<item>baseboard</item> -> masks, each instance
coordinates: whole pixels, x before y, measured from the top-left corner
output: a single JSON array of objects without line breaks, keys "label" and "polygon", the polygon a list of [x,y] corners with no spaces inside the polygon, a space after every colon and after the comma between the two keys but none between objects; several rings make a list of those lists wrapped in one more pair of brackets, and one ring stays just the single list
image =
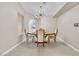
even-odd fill
[{"label": "baseboard", "polygon": [[62,39],[63,38],[58,37],[58,39],[65,43],[65,44],[71,48],[75,51],[79,53],[79,49],[78,49],[72,45]]},{"label": "baseboard", "polygon": [[22,43],[24,42],[24,40],[20,42],[15,45],[6,51],[0,55],[0,56],[4,56],[5,55],[14,49]]}]

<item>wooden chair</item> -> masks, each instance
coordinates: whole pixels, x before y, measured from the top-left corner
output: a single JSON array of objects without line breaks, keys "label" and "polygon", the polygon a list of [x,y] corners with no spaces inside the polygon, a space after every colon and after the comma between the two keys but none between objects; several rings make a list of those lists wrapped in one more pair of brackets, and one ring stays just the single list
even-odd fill
[{"label": "wooden chair", "polygon": [[56,37],[58,32],[58,28],[56,31],[56,33],[52,33],[52,35],[48,35],[48,43],[50,43],[50,39],[54,39],[55,44],[56,42]]},{"label": "wooden chair", "polygon": [[30,37],[32,38],[32,41],[33,43],[36,35],[35,33],[26,32],[26,29],[24,29],[24,32],[27,39],[27,41],[26,39],[27,43]]},{"label": "wooden chair", "polygon": [[29,39],[28,37],[28,34],[26,33],[26,29],[24,29],[24,32],[27,39],[26,38],[27,43]]},{"label": "wooden chair", "polygon": [[31,38],[32,38],[32,42],[34,42],[36,35],[36,33],[32,33],[28,32],[27,35],[28,35],[28,39]]},{"label": "wooden chair", "polygon": [[45,33],[44,29],[40,29],[36,31],[37,37],[37,48],[39,44],[43,44],[43,47],[45,42],[44,37],[44,33]]}]

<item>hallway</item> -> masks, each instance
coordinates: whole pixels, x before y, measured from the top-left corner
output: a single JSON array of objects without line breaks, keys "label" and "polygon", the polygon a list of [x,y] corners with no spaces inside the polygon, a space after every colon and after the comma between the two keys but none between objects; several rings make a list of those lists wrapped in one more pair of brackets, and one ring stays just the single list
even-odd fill
[{"label": "hallway", "polygon": [[[79,56],[79,2],[0,2],[0,56]],[[28,43],[26,41],[23,41],[25,38],[30,38],[30,37],[34,38],[34,35],[37,38],[36,41],[38,41],[39,43],[45,43],[45,47],[43,47],[42,45],[40,45],[37,47],[37,44],[33,42],[31,40]],[[70,44],[73,47],[73,49],[68,46],[66,43]],[[11,51],[10,51],[12,47],[17,46],[16,48]],[[54,38],[54,42],[49,40]],[[20,45],[19,44],[20,42],[22,42]],[[24,38],[24,34],[26,37]],[[61,40],[64,40],[64,42],[62,41]],[[45,43],[45,40],[47,43]],[[59,37],[58,39],[57,37]],[[56,44],[54,42],[56,42]],[[18,47],[17,45],[19,45]],[[7,52],[9,52],[8,54]],[[57,42],[56,41],[57,40]]]},{"label": "hallway", "polygon": [[40,45],[39,46],[38,48],[36,44],[37,43],[32,43],[31,41],[27,43],[25,42],[24,42],[19,46],[4,56],[79,56],[79,53],[75,51],[69,47],[64,43],[57,39],[57,43],[55,44],[52,40],[51,43],[47,44],[45,44],[45,47],[44,47]]}]

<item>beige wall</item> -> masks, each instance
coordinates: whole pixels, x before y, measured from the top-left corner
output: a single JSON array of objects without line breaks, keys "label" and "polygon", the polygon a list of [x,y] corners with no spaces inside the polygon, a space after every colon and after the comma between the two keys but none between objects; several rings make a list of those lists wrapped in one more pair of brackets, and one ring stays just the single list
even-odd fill
[{"label": "beige wall", "polygon": [[28,23],[32,18],[33,20],[33,17],[30,13],[26,12],[25,8],[23,8],[22,4],[19,2],[17,6],[18,8],[17,9],[19,13],[20,11],[20,15],[21,13],[24,17],[24,30],[25,28],[27,32],[28,31],[28,27],[29,29],[28,25],[29,27]]},{"label": "beige wall", "polygon": [[29,21],[33,19],[33,16],[25,14],[25,15],[24,19],[25,18],[24,23],[24,27],[28,33],[29,29]]},{"label": "beige wall", "polygon": [[41,27],[43,28],[48,32],[55,32],[56,26],[56,19],[55,19],[51,16],[46,16],[42,18],[41,21]]},{"label": "beige wall", "polygon": [[79,23],[79,5],[76,6],[68,11],[66,12],[58,18],[58,22],[57,26],[58,24],[59,33],[59,37],[60,37],[66,41],[67,42],[71,44],[77,48],[79,49],[79,27],[74,27],[74,23]]},{"label": "beige wall", "polygon": [[16,28],[17,28],[16,24],[17,26],[16,19],[16,3],[0,3],[0,55],[2,53],[11,47],[18,42]]},{"label": "beige wall", "polygon": [[4,2],[6,3],[1,2],[0,5],[0,54],[1,54],[12,47],[13,46],[19,42],[23,40],[18,38],[23,36],[19,35],[18,36],[17,27],[18,22],[17,19],[18,21],[17,14],[18,12],[22,15],[24,16],[24,21],[26,19],[27,21],[27,18],[28,20],[27,15],[18,3],[9,2],[11,3],[7,2]]},{"label": "beige wall", "polygon": [[[36,19],[39,25],[38,26],[37,28],[41,28],[39,27],[43,28],[48,32],[55,32],[56,26],[56,24],[57,20],[51,16],[45,16],[41,18],[41,21],[40,19],[38,20]],[[25,29],[26,27],[28,33],[29,29],[29,25],[28,25],[30,20],[34,19],[35,18],[31,16],[30,18],[30,15],[27,15],[26,18],[27,18],[24,23],[25,23]],[[39,22],[40,22],[41,23],[39,23]]]}]

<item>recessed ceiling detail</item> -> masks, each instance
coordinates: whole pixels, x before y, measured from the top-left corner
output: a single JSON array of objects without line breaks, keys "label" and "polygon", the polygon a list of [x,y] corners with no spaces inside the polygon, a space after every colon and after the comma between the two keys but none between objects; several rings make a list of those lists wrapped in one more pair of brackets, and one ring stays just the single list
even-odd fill
[{"label": "recessed ceiling detail", "polygon": [[34,15],[38,12],[35,11],[40,8],[39,7],[42,3],[44,5],[45,13],[46,16],[53,16],[54,12],[58,9],[57,8],[61,6],[64,2],[21,2],[20,4],[22,5],[26,12],[30,13],[30,14]]}]

